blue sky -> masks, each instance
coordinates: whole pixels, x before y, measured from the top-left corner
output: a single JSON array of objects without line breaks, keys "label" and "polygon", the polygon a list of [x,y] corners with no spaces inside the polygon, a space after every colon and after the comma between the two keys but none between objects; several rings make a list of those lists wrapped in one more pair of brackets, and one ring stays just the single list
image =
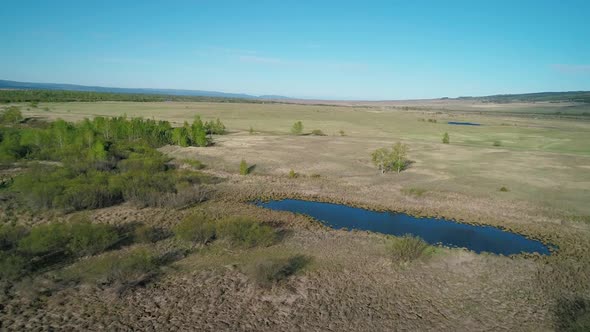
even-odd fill
[{"label": "blue sky", "polygon": [[547,91],[590,90],[590,1],[418,1],[197,1],[22,1],[5,1],[0,8],[0,79],[124,87],[195,89],[312,98],[363,99],[403,99]]}]

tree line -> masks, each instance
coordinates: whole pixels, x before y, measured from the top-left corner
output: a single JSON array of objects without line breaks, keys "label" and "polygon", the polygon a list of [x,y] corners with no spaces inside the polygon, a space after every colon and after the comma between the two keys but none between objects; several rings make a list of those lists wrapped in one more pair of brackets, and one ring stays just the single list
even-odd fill
[{"label": "tree line", "polygon": [[198,96],[187,96],[152,94],[143,94],[103,92],[75,91],[59,90],[0,90],[0,103],[17,103],[30,102],[32,107],[36,107],[35,103],[44,102],[86,102],[109,101],[151,102],[177,101],[184,102],[215,102],[238,103],[272,103],[272,101],[261,100],[242,98],[214,97]]}]

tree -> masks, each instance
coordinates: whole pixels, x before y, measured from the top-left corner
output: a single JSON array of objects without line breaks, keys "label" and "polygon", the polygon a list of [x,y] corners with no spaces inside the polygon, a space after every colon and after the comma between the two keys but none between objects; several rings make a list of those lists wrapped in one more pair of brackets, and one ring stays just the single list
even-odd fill
[{"label": "tree", "polygon": [[179,128],[174,128],[172,132],[172,138],[173,144],[185,147],[189,146],[189,141],[188,132],[187,132],[185,127],[177,127]]},{"label": "tree", "polygon": [[247,163],[243,158],[240,163],[239,171],[241,175],[248,175],[249,173],[249,168]]},{"label": "tree", "polygon": [[386,172],[389,168],[389,162],[390,162],[388,157],[390,153],[388,149],[386,148],[380,148],[376,150],[371,154],[372,160],[372,161],[378,168],[381,172],[382,174]]},{"label": "tree", "polygon": [[210,141],[207,137],[207,130],[204,123],[202,121],[199,116],[196,116],[191,126],[191,130],[192,138],[191,136],[192,145],[203,147],[209,145]]},{"label": "tree", "polygon": [[303,131],[303,125],[301,121],[298,121],[294,123],[291,129],[291,133],[295,135],[301,135]]},{"label": "tree", "polygon": [[385,148],[380,148],[374,151],[371,155],[373,163],[378,167],[382,174],[388,171],[396,170],[398,173],[405,169],[408,163],[407,156],[408,150],[408,146],[399,142],[393,146],[392,150]]},{"label": "tree", "polygon": [[394,161],[393,164],[394,167],[397,171],[399,174],[407,165],[407,154],[409,149],[407,145],[400,142],[398,142],[393,146],[392,153],[392,157]]},{"label": "tree", "polygon": [[449,144],[450,142],[450,137],[448,133],[446,131],[443,136],[442,141],[445,144]]}]

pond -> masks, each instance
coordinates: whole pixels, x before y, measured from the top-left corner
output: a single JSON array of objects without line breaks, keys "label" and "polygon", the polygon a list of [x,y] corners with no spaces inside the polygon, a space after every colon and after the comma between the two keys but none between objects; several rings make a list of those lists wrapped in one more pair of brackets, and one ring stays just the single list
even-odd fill
[{"label": "pond", "polygon": [[549,248],[539,241],[529,239],[521,235],[489,226],[476,226],[443,219],[427,218],[417,218],[404,213],[386,212],[379,212],[337,204],[290,199],[283,200],[257,201],[252,203],[258,206],[273,210],[294,212],[307,215],[316,219],[328,226],[336,229],[363,230],[398,236],[409,234],[420,237],[430,244],[440,244],[451,247],[460,247],[469,249],[477,253],[486,252],[507,255],[523,253],[538,253],[544,255],[550,255]]},{"label": "pond", "polygon": [[475,126],[480,126],[482,125],[478,123],[466,122],[459,122],[451,121],[447,123],[450,125],[458,125]]}]

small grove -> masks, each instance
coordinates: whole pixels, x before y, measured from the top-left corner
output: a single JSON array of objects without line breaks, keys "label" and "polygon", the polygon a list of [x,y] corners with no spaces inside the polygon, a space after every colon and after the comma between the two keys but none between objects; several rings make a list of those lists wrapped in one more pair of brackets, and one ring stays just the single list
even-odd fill
[{"label": "small grove", "polygon": [[19,114],[10,116],[10,123],[0,127],[0,163],[7,164],[18,162],[25,167],[25,171],[9,180],[3,180],[3,187],[16,196],[19,201],[33,210],[57,209],[71,211],[106,207],[126,201],[141,206],[170,206],[177,207],[206,200],[207,191],[204,185],[214,180],[200,172],[188,170],[177,170],[168,158],[155,149],[166,144],[202,146],[210,145],[212,134],[223,134],[226,128],[220,121],[204,122],[197,116],[192,124],[185,123],[182,127],[174,128],[168,122],[137,118],[129,119],[125,117],[86,119],[76,124],[60,120],[50,123],[29,124],[14,120]]}]

